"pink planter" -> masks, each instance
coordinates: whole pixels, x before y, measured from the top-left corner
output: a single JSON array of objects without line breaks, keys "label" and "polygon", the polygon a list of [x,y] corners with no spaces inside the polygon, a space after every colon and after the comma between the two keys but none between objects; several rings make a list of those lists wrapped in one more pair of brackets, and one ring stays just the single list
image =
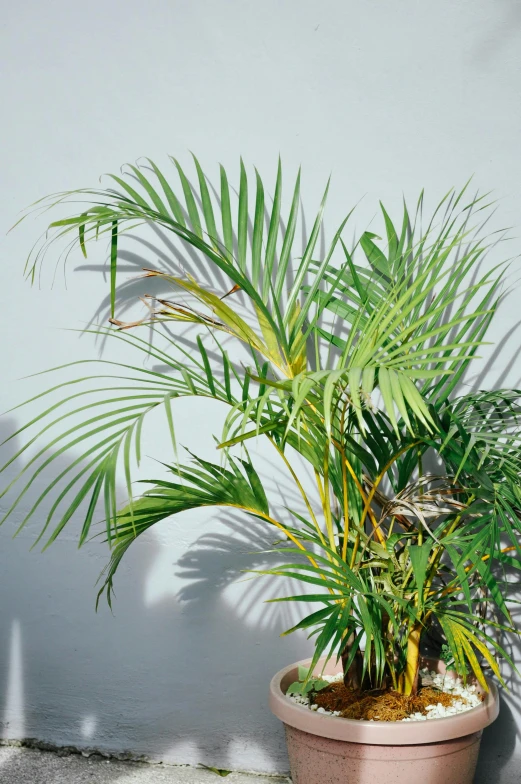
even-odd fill
[{"label": "pink planter", "polygon": [[[499,697],[494,683],[489,683],[490,690],[481,705],[469,711],[447,718],[416,722],[376,722],[351,720],[315,713],[285,697],[287,687],[298,678],[298,665],[309,666],[311,659],[288,666],[273,677],[270,687],[270,707],[274,714],[284,722],[293,784],[395,784],[472,784],[483,728],[495,720],[499,711]],[[330,661],[324,670],[327,675],[338,671],[338,665]],[[319,660],[316,671],[321,671],[323,660]]]}]

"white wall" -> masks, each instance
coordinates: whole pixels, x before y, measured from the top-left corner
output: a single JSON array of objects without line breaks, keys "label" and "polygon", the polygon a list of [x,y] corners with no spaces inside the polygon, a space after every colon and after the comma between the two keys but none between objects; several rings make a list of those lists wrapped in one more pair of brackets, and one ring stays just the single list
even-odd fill
[{"label": "white wall", "polygon": [[[473,175],[480,190],[494,189],[500,208],[499,222],[519,229],[521,209],[521,99],[521,6],[514,0],[441,0],[437,3],[336,0],[212,0],[93,1],[86,5],[55,0],[25,0],[2,8],[2,223],[7,230],[24,206],[49,192],[95,184],[99,175],[144,155],[161,160],[170,152],[188,163],[188,149],[196,151],[205,166],[236,166],[239,153],[269,178],[280,152],[289,172],[304,164],[304,203],[313,210],[330,170],[334,175],[328,227],[364,194],[363,221],[375,211],[378,197],[397,206],[403,192],[413,196],[424,186],[436,197]],[[266,687],[272,672],[308,652],[305,640],[278,638],[289,619],[253,600],[275,588],[235,584],[237,570],[248,567],[251,542],[234,534],[234,520],[193,513],[164,528],[134,549],[120,573],[114,616],[104,607],[94,614],[94,584],[106,556],[100,545],[77,552],[72,530],[43,555],[30,549],[32,530],[10,542],[18,517],[1,530],[0,677],[4,737],[33,737],[58,743],[143,753],[155,759],[271,771],[287,769],[281,726],[267,712]],[[105,283],[90,267],[52,283],[52,264],[38,289],[22,281],[22,266],[40,225],[29,221],[2,240],[1,323],[2,411],[41,388],[41,381],[17,382],[17,378],[76,357],[97,355],[92,339],[55,328],[85,326],[106,294]],[[489,738],[484,755],[496,780],[516,741],[514,694]],[[179,413],[180,441],[209,454],[216,412],[188,409]],[[519,333],[514,331],[504,352],[487,367],[487,383],[519,384],[521,369],[517,356],[508,366],[505,354],[516,355]],[[504,308],[493,335],[499,339],[518,323],[519,307],[514,297]],[[24,420],[17,411],[0,420],[2,433]],[[154,454],[164,446],[160,423],[150,437]],[[519,240],[513,240],[511,253],[519,252]]]}]

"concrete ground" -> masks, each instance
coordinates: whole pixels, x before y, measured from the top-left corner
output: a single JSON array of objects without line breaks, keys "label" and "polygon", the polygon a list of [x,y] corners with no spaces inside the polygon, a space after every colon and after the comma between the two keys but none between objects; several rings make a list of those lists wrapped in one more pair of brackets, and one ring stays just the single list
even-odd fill
[{"label": "concrete ground", "polygon": [[[105,759],[99,756],[84,757],[78,754],[63,755],[53,752],[34,749],[5,746],[0,748],[0,784],[110,784],[114,783],[121,784],[216,784],[223,779],[217,774],[204,769],[187,766],[158,765]],[[518,758],[509,762],[489,760],[479,765],[475,784],[518,784],[521,780],[521,764]],[[225,777],[226,784],[292,784],[287,777],[258,775],[234,772]]]},{"label": "concrete ground", "polygon": [[223,778],[217,774],[207,770],[188,766],[155,765],[104,759],[98,756],[86,757],[76,754],[61,756],[53,752],[24,748],[6,746],[0,748],[0,784],[110,784],[117,782],[117,784],[217,784],[226,780],[226,784],[288,784],[289,780],[285,777],[263,776],[234,772]]}]

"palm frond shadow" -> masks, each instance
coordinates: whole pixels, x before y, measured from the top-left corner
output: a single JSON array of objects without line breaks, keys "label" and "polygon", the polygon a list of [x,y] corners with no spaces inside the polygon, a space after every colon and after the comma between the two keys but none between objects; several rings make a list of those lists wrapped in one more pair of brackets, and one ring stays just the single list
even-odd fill
[{"label": "palm frond shadow", "polygon": [[501,707],[500,712],[500,717],[490,726],[486,729],[481,743],[475,779],[473,784],[489,784],[493,781],[499,781],[500,771],[507,765],[514,755],[517,741],[519,737],[519,731],[517,727],[516,717],[511,708],[510,701],[501,693],[500,698]]},{"label": "palm frond shadow", "polygon": [[[151,758],[173,762],[183,761],[181,748],[193,748],[191,762],[235,768],[233,720],[228,733],[221,733],[223,695],[219,682],[233,669],[239,676],[226,686],[243,742],[256,745],[259,729],[268,737],[279,730],[264,706],[265,687],[272,673],[289,661],[306,654],[301,638],[258,646],[260,636],[265,630],[280,632],[292,624],[292,615],[278,605],[262,604],[274,589],[270,577],[240,583],[238,609],[224,595],[232,584],[249,576],[242,571],[274,561],[249,551],[273,548],[273,540],[260,522],[251,524],[251,536],[245,537],[244,518],[240,527],[238,514],[221,515],[227,532],[200,538],[165,576],[160,567],[166,548],[153,532],[130,552],[128,568],[122,570],[112,614],[103,604],[95,614],[96,581],[108,554],[101,538],[84,545],[86,552],[78,553],[75,539],[66,537],[43,554],[28,552],[37,530],[29,528],[14,544],[7,541],[23,516],[23,508],[1,530],[4,545],[0,549],[4,590],[11,600],[0,605],[0,628],[4,631],[0,650],[0,719],[8,721],[7,702],[13,673],[9,660],[9,629],[16,618],[23,632],[19,676],[23,678],[23,720],[27,738],[48,739],[50,715],[63,744],[118,754],[124,748],[140,749]],[[273,772],[288,768],[281,745],[275,740],[263,750],[265,762]],[[159,571],[165,591],[151,599],[149,585]],[[10,417],[0,421],[0,441],[16,428]],[[3,461],[16,454],[18,444],[15,439],[0,449]],[[167,588],[177,570],[184,584],[177,596]],[[94,735],[83,738],[80,728],[87,716],[95,723]],[[14,759],[0,767],[0,778],[19,770]],[[30,508],[40,493],[35,486],[27,495],[25,506]],[[107,780],[117,781],[129,771],[107,770]],[[71,458],[58,457],[56,474],[66,468]],[[132,703],[132,717],[121,724],[121,713]],[[73,531],[81,527],[81,512],[71,522]],[[44,519],[51,504],[50,498],[39,513]],[[98,506],[96,520],[103,518],[103,503]],[[9,737],[9,727],[3,726],[3,737]],[[245,670],[239,664],[239,657],[248,664]],[[251,682],[244,687],[243,672]],[[17,474],[13,464],[8,477]],[[120,485],[117,496],[126,495]],[[70,649],[75,655],[63,656]],[[186,602],[193,605],[187,613]]]},{"label": "palm frond shadow", "polygon": [[[223,295],[231,288],[231,284],[225,278],[221,271],[213,265],[208,265],[202,254],[197,252],[190,244],[178,238],[179,246],[174,243],[168,233],[152,222],[147,222],[147,228],[152,230],[158,240],[158,244],[152,242],[139,235],[132,233],[126,234],[126,239],[136,244],[146,251],[147,255],[121,249],[117,255],[123,262],[127,262],[128,266],[119,265],[119,271],[133,273],[141,277],[143,267],[152,265],[169,274],[181,276],[190,275],[206,285],[212,287]],[[135,280],[126,281],[118,285],[118,315],[122,319],[130,304],[143,294],[143,284],[139,277]],[[110,295],[106,295],[98,304],[89,321],[89,328],[101,320],[104,324],[110,314]],[[109,268],[110,259],[109,255],[102,264],[80,264],[76,266],[77,271],[103,273],[106,278],[110,273]],[[303,206],[300,204],[302,247],[306,246],[309,238]],[[208,179],[208,185],[214,196],[217,205],[221,207],[221,198],[214,184]],[[326,239],[323,225],[320,234],[320,244],[321,254],[325,255]],[[287,278],[289,288],[293,285],[294,277],[292,263],[289,264]],[[281,214],[278,223],[280,233],[284,235],[286,228],[286,222]],[[253,233],[253,223],[248,215],[248,234],[251,243]],[[269,224],[270,214],[267,204],[264,209],[264,219],[267,228]],[[240,291],[235,294],[235,299],[244,307],[245,299]],[[237,233],[233,230],[233,243],[235,255],[238,247]],[[156,292],[162,294],[172,289],[159,285]],[[201,200],[194,188],[194,196],[200,208],[202,208]],[[275,255],[274,272],[278,269],[278,259]],[[185,209],[181,207],[185,220],[189,217]],[[230,189],[238,197],[235,187]]]},{"label": "palm frond shadow", "polygon": [[[118,301],[117,314],[119,318],[123,318],[132,304],[145,293],[151,293],[156,296],[164,296],[172,293],[172,287],[157,279],[152,280],[148,279],[145,286],[143,279],[143,269],[151,267],[179,277],[184,277],[188,274],[225,294],[230,288],[220,274],[211,276],[213,271],[203,264],[202,257],[198,257],[191,248],[188,257],[168,239],[165,232],[161,232],[157,227],[152,226],[155,232],[168,247],[172,255],[164,251],[158,243],[153,243],[139,236],[129,234],[126,238],[141,247],[143,254],[124,249],[119,252],[119,257],[126,265],[121,265],[120,273],[130,273],[134,276],[129,280],[121,282],[118,286]],[[105,323],[110,315],[110,295],[106,295],[99,302],[89,321],[89,327],[100,322]],[[78,266],[77,270],[98,273],[103,272],[105,278],[110,274],[108,260],[100,265],[83,264]]]},{"label": "palm frond shadow", "polygon": [[[131,396],[110,377],[110,389],[94,389],[95,401],[70,413],[94,410],[93,418],[65,433],[64,452],[96,436],[90,473],[53,531],[55,539],[88,493],[91,499],[80,541],[86,541],[92,522],[91,511],[103,488],[109,536],[115,543],[105,585],[110,600],[114,574],[139,536],[145,546],[156,543],[150,529],[179,513],[210,508],[244,510],[245,521],[229,514],[209,533],[199,539],[180,565],[181,601],[191,602],[212,626],[221,613],[228,623],[276,625],[271,608],[254,617],[253,602],[263,596],[275,574],[320,587],[323,593],[281,597],[293,602],[317,602],[326,605],[302,620],[302,628],[316,627],[315,662],[326,649],[336,656],[352,635],[358,683],[363,683],[364,665],[374,683],[390,682],[406,695],[416,691],[421,639],[426,625],[439,624],[460,674],[467,672],[467,663],[486,688],[476,650],[502,683],[497,660],[486,646],[495,642],[482,626],[483,595],[508,621],[501,627],[516,635],[504,598],[490,570],[490,562],[513,563],[521,523],[519,487],[521,434],[514,432],[521,417],[520,391],[479,392],[454,399],[502,296],[506,261],[497,266],[488,256],[501,232],[482,238],[481,198],[467,203],[468,182],[461,191],[449,190],[423,229],[423,191],[412,214],[404,203],[398,231],[381,203],[386,239],[365,230],[352,256],[341,237],[352,210],[345,215],[327,249],[322,215],[329,188],[328,182],[310,233],[300,203],[300,173],[293,191],[285,235],[280,237],[281,169],[279,165],[268,234],[263,234],[267,208],[262,180],[256,172],[255,186],[241,161],[237,208],[232,210],[226,172],[221,168],[222,202],[217,221],[204,174],[194,158],[200,196],[176,163],[187,211],[178,212],[178,198],[156,165],[149,161],[167,202],[137,167],[131,166],[142,195],[116,175],[112,177],[125,192],[86,190],[82,193],[101,201],[80,214],[53,222],[57,241],[73,234],[85,255],[87,241],[110,236],[110,296],[100,304],[100,317],[110,304],[111,322],[127,332],[99,329],[104,342],[109,335],[146,356],[139,367],[115,361],[112,367],[130,369]],[[133,497],[131,474],[141,458],[141,426],[150,413],[158,411],[176,452],[174,418],[179,398],[199,398],[191,410],[201,412],[209,399],[229,406],[220,441],[220,464],[191,453],[188,463],[164,467],[171,477],[151,480],[142,497]],[[195,304],[160,302],[150,318],[129,322],[120,320],[138,287],[130,280],[116,291],[118,257],[131,269],[149,264],[120,241],[151,221],[158,224],[154,242],[138,240],[138,251],[155,256],[166,284],[181,290]],[[256,520],[264,520],[307,564],[279,564],[265,581],[240,582],[246,552],[265,574],[269,552],[281,544],[258,532]],[[274,467],[250,459],[262,434],[296,484],[290,492]],[[120,509],[114,490],[118,465],[124,467],[129,501]],[[446,470],[425,476],[428,449],[440,455]],[[315,479],[311,499],[299,478],[301,459]],[[27,261],[33,277],[50,245],[46,244]],[[180,327],[165,335],[166,351],[155,340],[165,323]],[[240,348],[231,361],[223,345],[231,336]],[[158,590],[154,605],[168,605],[168,591]],[[70,394],[56,405],[76,405],[77,394]],[[198,252],[219,270],[210,275]],[[294,239],[303,240],[302,257],[294,249]],[[163,238],[166,231],[180,238],[182,244]],[[172,571],[161,546],[161,564]],[[186,241],[198,251],[183,253]],[[55,428],[70,412],[49,424]],[[432,531],[424,517],[435,518]]]},{"label": "palm frond shadow", "polygon": [[[500,359],[507,349],[509,341],[513,339],[521,325],[521,318],[503,335],[497,345],[491,353],[484,366],[475,376],[469,375],[468,380],[462,380],[456,390],[456,392],[460,392],[463,387],[468,385],[475,389],[479,389],[483,387],[488,380],[489,383],[491,373],[494,378],[492,385],[492,389],[501,389],[503,386],[509,374],[518,361],[518,353],[508,352],[509,359],[503,366],[499,376],[494,373],[495,369],[500,363]],[[515,389],[521,387],[521,376],[519,376],[512,385]]]},{"label": "palm frond shadow", "polygon": [[[119,265],[119,272],[135,272],[136,278],[119,283],[116,304],[116,316],[122,320],[130,307],[144,294],[171,297],[172,288],[159,279],[148,279],[145,287],[142,277],[142,268],[152,266],[167,273],[181,277],[190,275],[223,297],[230,289],[231,284],[215,265],[209,265],[202,254],[187,242],[180,238],[173,239],[166,230],[149,221],[146,226],[156,237],[157,243],[135,233],[126,234],[125,239],[140,248],[138,252],[123,248],[119,250],[118,258],[129,266]],[[463,388],[470,385],[479,388],[494,363],[498,361],[506,341],[519,325],[514,325],[503,338],[483,369],[475,377],[469,376],[472,372],[472,364],[454,389],[454,394],[460,394]],[[496,210],[491,210],[483,220],[478,220],[470,230],[469,239],[456,251],[455,260],[468,252],[472,245],[473,237],[478,236],[493,219]],[[107,294],[98,303],[87,325],[87,330],[100,323],[105,323],[110,315],[111,295]],[[501,242],[508,238],[505,232],[499,232],[499,236],[494,240],[473,270],[468,285],[472,286],[480,276],[489,256]],[[309,238],[305,210],[300,201],[299,214],[302,247],[306,246]],[[109,273],[109,258],[101,265],[81,264],[76,267],[77,271],[103,272],[106,278]],[[338,338],[343,337],[347,327],[341,318],[334,317],[328,325],[333,335]],[[440,327],[449,323],[457,305],[454,301],[445,311],[439,321]],[[320,257],[324,257],[326,250],[326,230],[322,222],[319,235]],[[468,211],[464,226],[470,227],[479,210],[474,204]],[[511,357],[507,366],[493,387],[498,389],[515,361],[515,357]],[[233,303],[242,309],[246,303],[243,293],[239,290],[233,294]],[[207,183],[215,199],[217,206],[221,205],[220,195],[214,184],[208,178]],[[322,329],[330,319],[324,309],[316,323]],[[108,335],[96,338],[102,353],[106,344]],[[294,276],[291,262],[287,272],[288,285],[292,285]],[[197,189],[193,188],[194,197],[201,211],[203,206]],[[278,223],[280,232],[284,235],[286,224],[281,214]],[[248,214],[247,228],[250,241],[253,233],[252,221]],[[446,339],[451,341],[458,331],[456,325]],[[266,203],[264,210],[265,224],[269,219],[269,211]],[[234,229],[233,236],[234,249],[237,253],[237,236]],[[184,218],[189,219],[186,209],[181,205]],[[309,270],[303,282],[305,287],[309,279]],[[331,355],[336,356],[337,350],[332,346]],[[180,337],[185,341],[189,330]],[[446,212],[450,209],[451,200],[447,203]],[[174,299],[179,299],[180,293],[176,291]],[[238,193],[232,186],[231,191],[238,197]],[[277,270],[277,256],[273,268]],[[149,340],[153,337],[150,331]]]},{"label": "palm frond shadow", "polygon": [[288,628],[296,623],[304,610],[300,607],[297,612],[287,603],[266,604],[265,599],[290,593],[289,581],[276,576],[251,574],[254,570],[275,569],[285,561],[278,541],[262,522],[250,521],[246,531],[243,518],[233,513],[220,514],[216,519],[219,528],[224,527],[226,532],[212,531],[201,536],[176,563],[176,576],[187,583],[179,590],[178,597],[181,602],[206,602],[217,593],[224,594],[229,587],[235,584],[233,611],[241,622],[260,630],[280,628]]}]

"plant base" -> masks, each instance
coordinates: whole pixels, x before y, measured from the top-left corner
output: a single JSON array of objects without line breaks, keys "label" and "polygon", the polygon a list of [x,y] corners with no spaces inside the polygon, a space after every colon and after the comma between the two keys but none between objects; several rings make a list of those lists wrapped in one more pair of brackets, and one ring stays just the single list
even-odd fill
[{"label": "plant base", "polygon": [[[321,714],[295,702],[286,695],[287,687],[298,679],[298,666],[309,667],[310,659],[286,667],[273,677],[270,687],[270,706],[273,712],[285,725],[293,784],[473,784],[482,730],[495,720],[499,711],[499,698],[495,685],[488,681],[489,690],[477,707],[450,717],[419,721],[355,720],[332,715]],[[330,660],[326,665],[324,657],[318,663],[313,675],[335,675],[337,664]],[[444,674],[444,663],[426,659],[425,664],[429,669]]]},{"label": "plant base", "polygon": [[[416,696],[407,696],[391,690],[381,691],[356,691],[345,687],[343,683],[337,682],[311,695],[311,704],[345,718],[361,720],[400,721],[416,714],[428,716],[430,708],[439,704],[447,708],[455,704],[470,704],[457,695],[451,694],[429,686],[421,688]],[[476,695],[476,702],[484,695]]]}]

